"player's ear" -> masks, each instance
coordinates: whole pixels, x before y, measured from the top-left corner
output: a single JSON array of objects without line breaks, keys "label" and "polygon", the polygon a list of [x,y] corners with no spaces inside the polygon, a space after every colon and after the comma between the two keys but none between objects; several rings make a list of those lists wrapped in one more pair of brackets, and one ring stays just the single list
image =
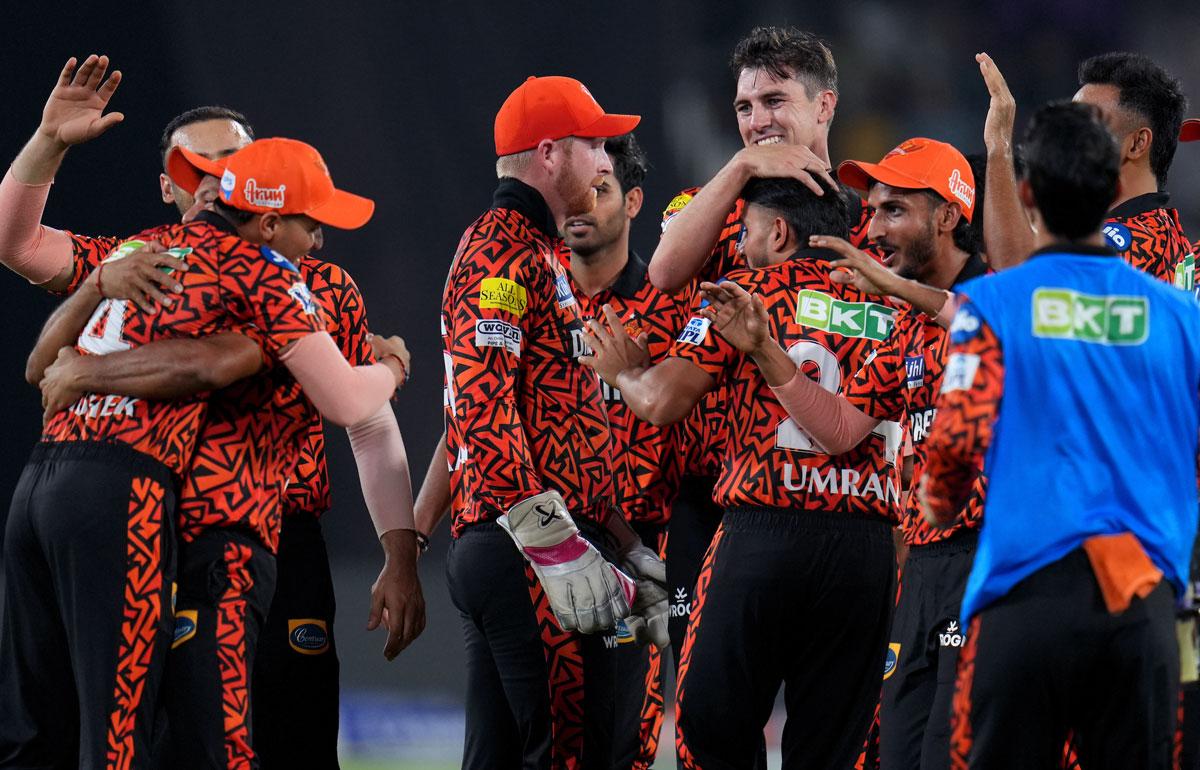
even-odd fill
[{"label": "player's ear", "polygon": [[641,186],[630,189],[625,195],[625,212],[628,219],[634,219],[639,213],[644,201],[644,194]]},{"label": "player's ear", "polygon": [[1023,206],[1028,210],[1032,210],[1036,209],[1036,204],[1031,185],[1027,179],[1021,179],[1018,183],[1018,196]]},{"label": "player's ear", "polygon": [[941,206],[937,217],[938,221],[938,229],[942,232],[949,232],[954,230],[963,215],[962,207],[956,203],[948,202]]},{"label": "player's ear", "polygon": [[259,233],[264,243],[269,245],[278,234],[283,221],[281,216],[276,212],[272,211],[264,214],[259,217]]},{"label": "player's ear", "polygon": [[172,206],[175,202],[171,180],[166,173],[160,173],[159,177],[161,197],[164,203]]},{"label": "player's ear", "polygon": [[784,217],[775,217],[773,220],[771,230],[769,234],[769,242],[772,252],[778,253],[787,251],[788,246],[788,242],[791,235],[790,228]]},{"label": "player's ear", "polygon": [[837,93],[831,90],[826,90],[819,93],[817,99],[819,104],[818,113],[818,123],[829,123],[833,118],[835,113],[838,97]]},{"label": "player's ear", "polygon": [[1153,131],[1148,127],[1144,126],[1131,133],[1129,145],[1126,149],[1125,156],[1132,160],[1137,160],[1150,153],[1153,137]]}]

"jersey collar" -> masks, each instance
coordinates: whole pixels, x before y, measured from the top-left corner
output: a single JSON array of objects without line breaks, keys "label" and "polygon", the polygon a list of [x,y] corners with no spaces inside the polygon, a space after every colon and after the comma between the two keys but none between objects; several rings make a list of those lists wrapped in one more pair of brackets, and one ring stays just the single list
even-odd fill
[{"label": "jersey collar", "polygon": [[609,288],[611,292],[626,299],[634,299],[647,282],[648,266],[634,251],[630,250],[627,263]]},{"label": "jersey collar", "polygon": [[1157,191],[1134,197],[1109,212],[1109,218],[1128,219],[1153,210],[1168,208],[1170,195],[1165,191]]},{"label": "jersey collar", "polygon": [[503,177],[499,181],[493,197],[492,209],[512,209],[528,219],[546,238],[553,239],[557,237],[557,225],[541,193],[530,185],[510,177]]}]

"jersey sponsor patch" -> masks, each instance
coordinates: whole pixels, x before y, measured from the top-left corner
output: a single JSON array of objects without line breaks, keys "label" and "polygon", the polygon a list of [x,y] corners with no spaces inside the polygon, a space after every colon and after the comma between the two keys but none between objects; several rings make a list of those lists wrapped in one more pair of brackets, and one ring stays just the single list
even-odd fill
[{"label": "jersey sponsor patch", "polygon": [[289,646],[298,653],[306,655],[318,655],[326,652],[329,648],[329,637],[325,621],[320,619],[303,618],[287,620],[289,631],[288,636]]},{"label": "jersey sponsor patch", "polygon": [[177,612],[175,616],[175,624],[172,645],[172,649],[176,648],[183,644],[195,636],[197,629],[197,624],[198,610],[183,610]]},{"label": "jersey sponsor patch", "polygon": [[895,310],[880,304],[869,302],[846,302],[819,291],[806,290],[799,292],[797,299],[796,320],[798,324],[846,337],[871,339],[878,341],[886,340],[891,332]]},{"label": "jersey sponsor patch", "polygon": [[950,326],[949,330],[952,343],[963,343],[972,339],[978,334],[981,327],[981,322],[973,307],[968,304],[964,304],[957,309]]},{"label": "jersey sponsor patch", "polygon": [[1147,339],[1149,324],[1149,304],[1145,297],[1121,295],[1088,295],[1064,288],[1040,287],[1034,291],[1032,305],[1033,336],[1044,338],[1070,340],[1113,345],[1139,345]]},{"label": "jersey sponsor patch", "polygon": [[684,209],[694,196],[692,194],[684,192],[672,199],[666,208],[663,213],[661,228],[665,232],[667,226],[671,219]]},{"label": "jersey sponsor patch", "polygon": [[1181,260],[1177,264],[1174,271],[1174,277],[1173,284],[1177,288],[1189,291],[1194,291],[1195,287],[1195,257],[1194,253],[1189,253]]},{"label": "jersey sponsor patch", "polygon": [[560,308],[566,308],[576,304],[576,300],[571,289],[567,278],[565,274],[559,274],[555,280],[555,289],[557,302]]},{"label": "jersey sponsor patch", "polygon": [[1107,222],[1102,229],[1106,243],[1118,253],[1124,253],[1129,249],[1133,241],[1131,232],[1127,226],[1118,222]]},{"label": "jersey sponsor patch", "polygon": [[283,255],[267,246],[263,244],[260,249],[263,256],[267,261],[291,272],[299,272],[297,267]]},{"label": "jersey sponsor patch", "polygon": [[980,356],[976,354],[962,353],[953,353],[950,357],[945,371],[941,393],[945,394],[950,392],[970,389],[973,383],[980,364]]},{"label": "jersey sponsor patch", "polygon": [[317,315],[317,306],[315,301],[307,284],[302,281],[297,281],[289,288],[287,293],[300,304],[306,314],[311,315]]},{"label": "jersey sponsor patch", "polygon": [[923,386],[925,378],[925,361],[924,356],[909,356],[904,359],[906,378],[906,384],[909,389],[915,389]]},{"label": "jersey sponsor patch", "polygon": [[511,280],[503,278],[484,278],[481,283],[478,305],[481,309],[496,309],[508,312],[519,318],[523,316],[528,306],[527,292],[524,286]]},{"label": "jersey sponsor patch", "polygon": [[475,343],[477,347],[499,347],[518,357],[521,355],[522,331],[516,326],[502,321],[491,319],[478,319],[475,324]]},{"label": "jersey sponsor patch", "polygon": [[885,659],[884,672],[883,679],[885,680],[894,674],[898,665],[898,661],[901,648],[901,643],[889,643]]},{"label": "jersey sponsor patch", "polygon": [[677,339],[677,342],[694,345],[699,345],[704,343],[706,339],[710,324],[709,319],[696,316],[689,319],[689,320]]}]

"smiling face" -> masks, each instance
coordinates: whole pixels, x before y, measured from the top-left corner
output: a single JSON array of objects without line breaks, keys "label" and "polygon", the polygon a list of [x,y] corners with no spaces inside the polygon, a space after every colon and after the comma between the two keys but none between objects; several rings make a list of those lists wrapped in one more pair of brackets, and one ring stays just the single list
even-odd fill
[{"label": "smiling face", "polygon": [[932,196],[923,191],[894,188],[877,182],[870,189],[868,203],[875,211],[868,232],[869,239],[880,248],[884,255],[883,263],[901,277],[914,280],[924,280],[929,273],[936,254],[936,239],[935,218],[942,205],[936,202]]},{"label": "smiling face", "polygon": [[811,98],[803,84],[795,78],[780,79],[763,69],[743,69],[738,78],[734,106],[742,139],[746,146],[778,143],[813,147],[819,144],[827,134],[836,98],[831,91],[820,92]]}]

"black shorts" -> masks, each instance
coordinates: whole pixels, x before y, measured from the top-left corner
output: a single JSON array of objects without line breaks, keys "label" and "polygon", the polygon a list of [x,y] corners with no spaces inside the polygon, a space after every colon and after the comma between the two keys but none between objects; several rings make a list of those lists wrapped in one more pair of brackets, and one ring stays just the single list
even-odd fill
[{"label": "black shorts", "polygon": [[[446,563],[449,593],[461,616],[465,639],[467,675],[466,730],[462,768],[556,768],[571,766],[583,769],[611,769],[615,726],[616,649],[618,644],[616,633],[586,635],[560,630],[541,585],[508,535],[494,522],[470,525],[451,543]],[[602,541],[578,520],[582,533],[608,557]]]},{"label": "black shorts", "polygon": [[16,486],[4,539],[5,601],[0,643],[0,765],[7,767],[97,768],[149,766],[159,692],[170,635],[170,597],[175,568],[174,512],[177,494],[169,469],[147,455],[117,443],[67,442],[37,445]]},{"label": "black shorts", "polygon": [[949,767],[950,709],[955,683],[958,655],[967,638],[960,622],[960,608],[977,541],[975,532],[963,532],[946,541],[911,548],[902,571],[898,602],[890,636],[884,671],[880,713],[880,770],[944,770]]},{"label": "black shorts", "polygon": [[682,479],[678,496],[673,503],[665,556],[670,606],[668,628],[675,667],[677,668],[685,637],[693,600],[692,596],[705,554],[720,523],[724,512],[712,499],[716,477],[687,476]]},{"label": "black shorts", "polygon": [[213,528],[180,546],[174,639],[168,658],[165,688],[168,725],[167,766],[173,770],[207,770],[257,767],[252,738],[250,674],[253,668],[257,643],[275,587],[275,557],[258,540],[233,529]]},{"label": "black shorts", "polygon": [[953,766],[985,770],[1004,768],[1052,769],[1060,767],[1068,734],[1084,770],[1128,769],[1171,770],[1179,697],[1179,660],[1175,634],[1175,591],[1164,581],[1144,599],[1134,598],[1129,608],[1118,616],[1108,613],[1085,552],[1081,548],[1022,580],[1002,598],[980,611],[971,622],[965,647],[961,650],[953,706],[951,749]]},{"label": "black shorts", "polygon": [[311,513],[297,512],[283,516],[276,565],[277,578],[274,596],[259,640],[253,668],[253,724],[254,748],[263,770],[282,770],[302,767],[314,770],[336,770],[339,717],[339,665],[334,636],[335,596],[327,551],[319,519]]},{"label": "black shorts", "polygon": [[678,751],[684,766],[716,770],[752,767],[780,685],[784,684],[787,719],[782,738],[783,768],[849,768],[857,758],[876,704],[894,598],[895,554],[890,525],[884,520],[856,518],[849,515],[772,509],[730,509],[707,553],[698,582],[677,683]]}]

